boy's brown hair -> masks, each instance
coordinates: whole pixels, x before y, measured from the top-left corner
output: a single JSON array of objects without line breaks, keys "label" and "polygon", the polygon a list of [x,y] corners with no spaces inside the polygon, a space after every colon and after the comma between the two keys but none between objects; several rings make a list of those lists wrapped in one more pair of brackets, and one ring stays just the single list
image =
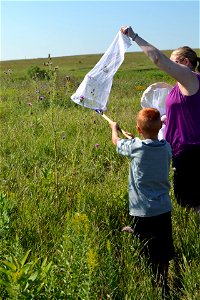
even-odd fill
[{"label": "boy's brown hair", "polygon": [[157,134],[159,131],[161,127],[161,118],[160,113],[157,109],[153,108],[145,108],[141,110],[140,110],[137,116],[137,124],[139,128],[143,131],[147,133]]}]

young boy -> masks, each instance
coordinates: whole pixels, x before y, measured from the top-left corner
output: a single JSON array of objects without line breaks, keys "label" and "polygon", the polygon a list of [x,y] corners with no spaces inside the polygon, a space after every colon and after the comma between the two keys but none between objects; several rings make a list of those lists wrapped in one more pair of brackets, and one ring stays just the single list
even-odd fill
[{"label": "young boy", "polygon": [[169,179],[169,173],[171,158],[171,146],[164,140],[158,140],[158,133],[162,125],[159,110],[152,108],[145,108],[139,111],[137,118],[137,130],[144,138],[120,139],[118,133],[119,127],[116,122],[111,122],[110,125],[112,129],[112,141],[117,147],[117,152],[122,155],[129,157],[130,161],[130,165],[128,185],[129,201],[129,213],[133,220],[133,227],[135,233],[143,244],[144,253],[149,259],[153,269],[157,276],[157,278],[162,284],[164,293],[167,289],[167,279],[169,262],[173,257],[174,252],[172,236],[171,211],[172,208],[169,193],[170,188]]}]

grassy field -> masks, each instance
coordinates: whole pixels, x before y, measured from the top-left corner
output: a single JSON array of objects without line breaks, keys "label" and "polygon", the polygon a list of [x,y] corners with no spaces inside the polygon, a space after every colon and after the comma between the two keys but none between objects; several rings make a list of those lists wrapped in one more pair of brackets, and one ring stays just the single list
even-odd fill
[{"label": "grassy field", "polygon": [[[153,288],[151,283],[152,275],[144,259],[139,253],[141,246],[133,235],[121,232],[122,227],[129,224],[127,191],[128,159],[118,156],[111,140],[111,131],[107,122],[95,112],[77,105],[71,101],[70,97],[75,91],[85,75],[98,61],[101,55],[87,55],[81,56],[1,62],[1,100],[0,105],[1,137],[0,236],[0,299],[16,300],[21,299],[111,300],[161,300],[161,291],[159,287]],[[173,208],[173,234],[176,256],[171,263],[169,276],[171,292],[170,299],[195,300],[200,299],[200,238],[198,218],[193,211],[186,211],[178,206],[174,198],[172,186],[171,193]],[[160,81],[174,84],[173,80],[155,67],[142,53],[127,53],[123,64],[115,75],[108,105],[107,115],[118,122],[123,129],[135,133],[135,117],[140,108],[140,99],[143,92],[150,84]],[[49,79],[29,78],[28,73],[32,66],[43,68],[50,75]],[[166,51],[167,56],[171,51]]]}]

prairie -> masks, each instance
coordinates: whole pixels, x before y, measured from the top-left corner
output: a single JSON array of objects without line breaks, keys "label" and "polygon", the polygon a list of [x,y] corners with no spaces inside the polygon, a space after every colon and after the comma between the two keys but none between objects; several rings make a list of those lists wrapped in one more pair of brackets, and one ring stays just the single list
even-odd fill
[{"label": "prairie", "polygon": [[[0,221],[0,299],[71,299],[92,300],[103,299],[122,300],[161,299],[161,289],[151,285],[152,274],[140,252],[141,246],[134,235],[121,232],[122,228],[129,224],[127,189],[128,160],[118,155],[111,141],[111,131],[107,122],[95,111],[76,105],[70,98],[86,74],[100,60],[101,54],[12,61],[1,61],[0,119],[1,132]],[[187,211],[177,205],[174,197],[171,171],[170,175],[171,187],[173,234],[176,256],[170,265],[169,280],[171,291],[170,299],[195,300],[200,299],[200,236],[198,216],[192,211]],[[142,52],[126,53],[123,64],[115,75],[106,113],[110,118],[118,122],[123,129],[136,134],[136,115],[140,108],[140,99],[143,92],[150,84],[160,81],[174,84],[173,80],[153,65]],[[36,74],[30,78],[30,68],[38,67],[50,76],[42,79]],[[164,51],[168,56],[170,51]]]}]

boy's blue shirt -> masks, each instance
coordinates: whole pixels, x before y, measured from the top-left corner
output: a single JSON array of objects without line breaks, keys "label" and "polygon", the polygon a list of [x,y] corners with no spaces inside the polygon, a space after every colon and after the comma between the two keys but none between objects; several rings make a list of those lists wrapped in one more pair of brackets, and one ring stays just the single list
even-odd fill
[{"label": "boy's blue shirt", "polygon": [[129,201],[129,212],[131,216],[148,217],[156,216],[171,211],[172,208],[169,193],[170,188],[169,177],[170,164],[172,155],[170,145],[164,140],[154,140],[150,139],[142,140],[138,138],[132,139],[119,139],[117,143],[117,152],[123,156],[127,156],[130,160],[130,165],[128,185]]}]

